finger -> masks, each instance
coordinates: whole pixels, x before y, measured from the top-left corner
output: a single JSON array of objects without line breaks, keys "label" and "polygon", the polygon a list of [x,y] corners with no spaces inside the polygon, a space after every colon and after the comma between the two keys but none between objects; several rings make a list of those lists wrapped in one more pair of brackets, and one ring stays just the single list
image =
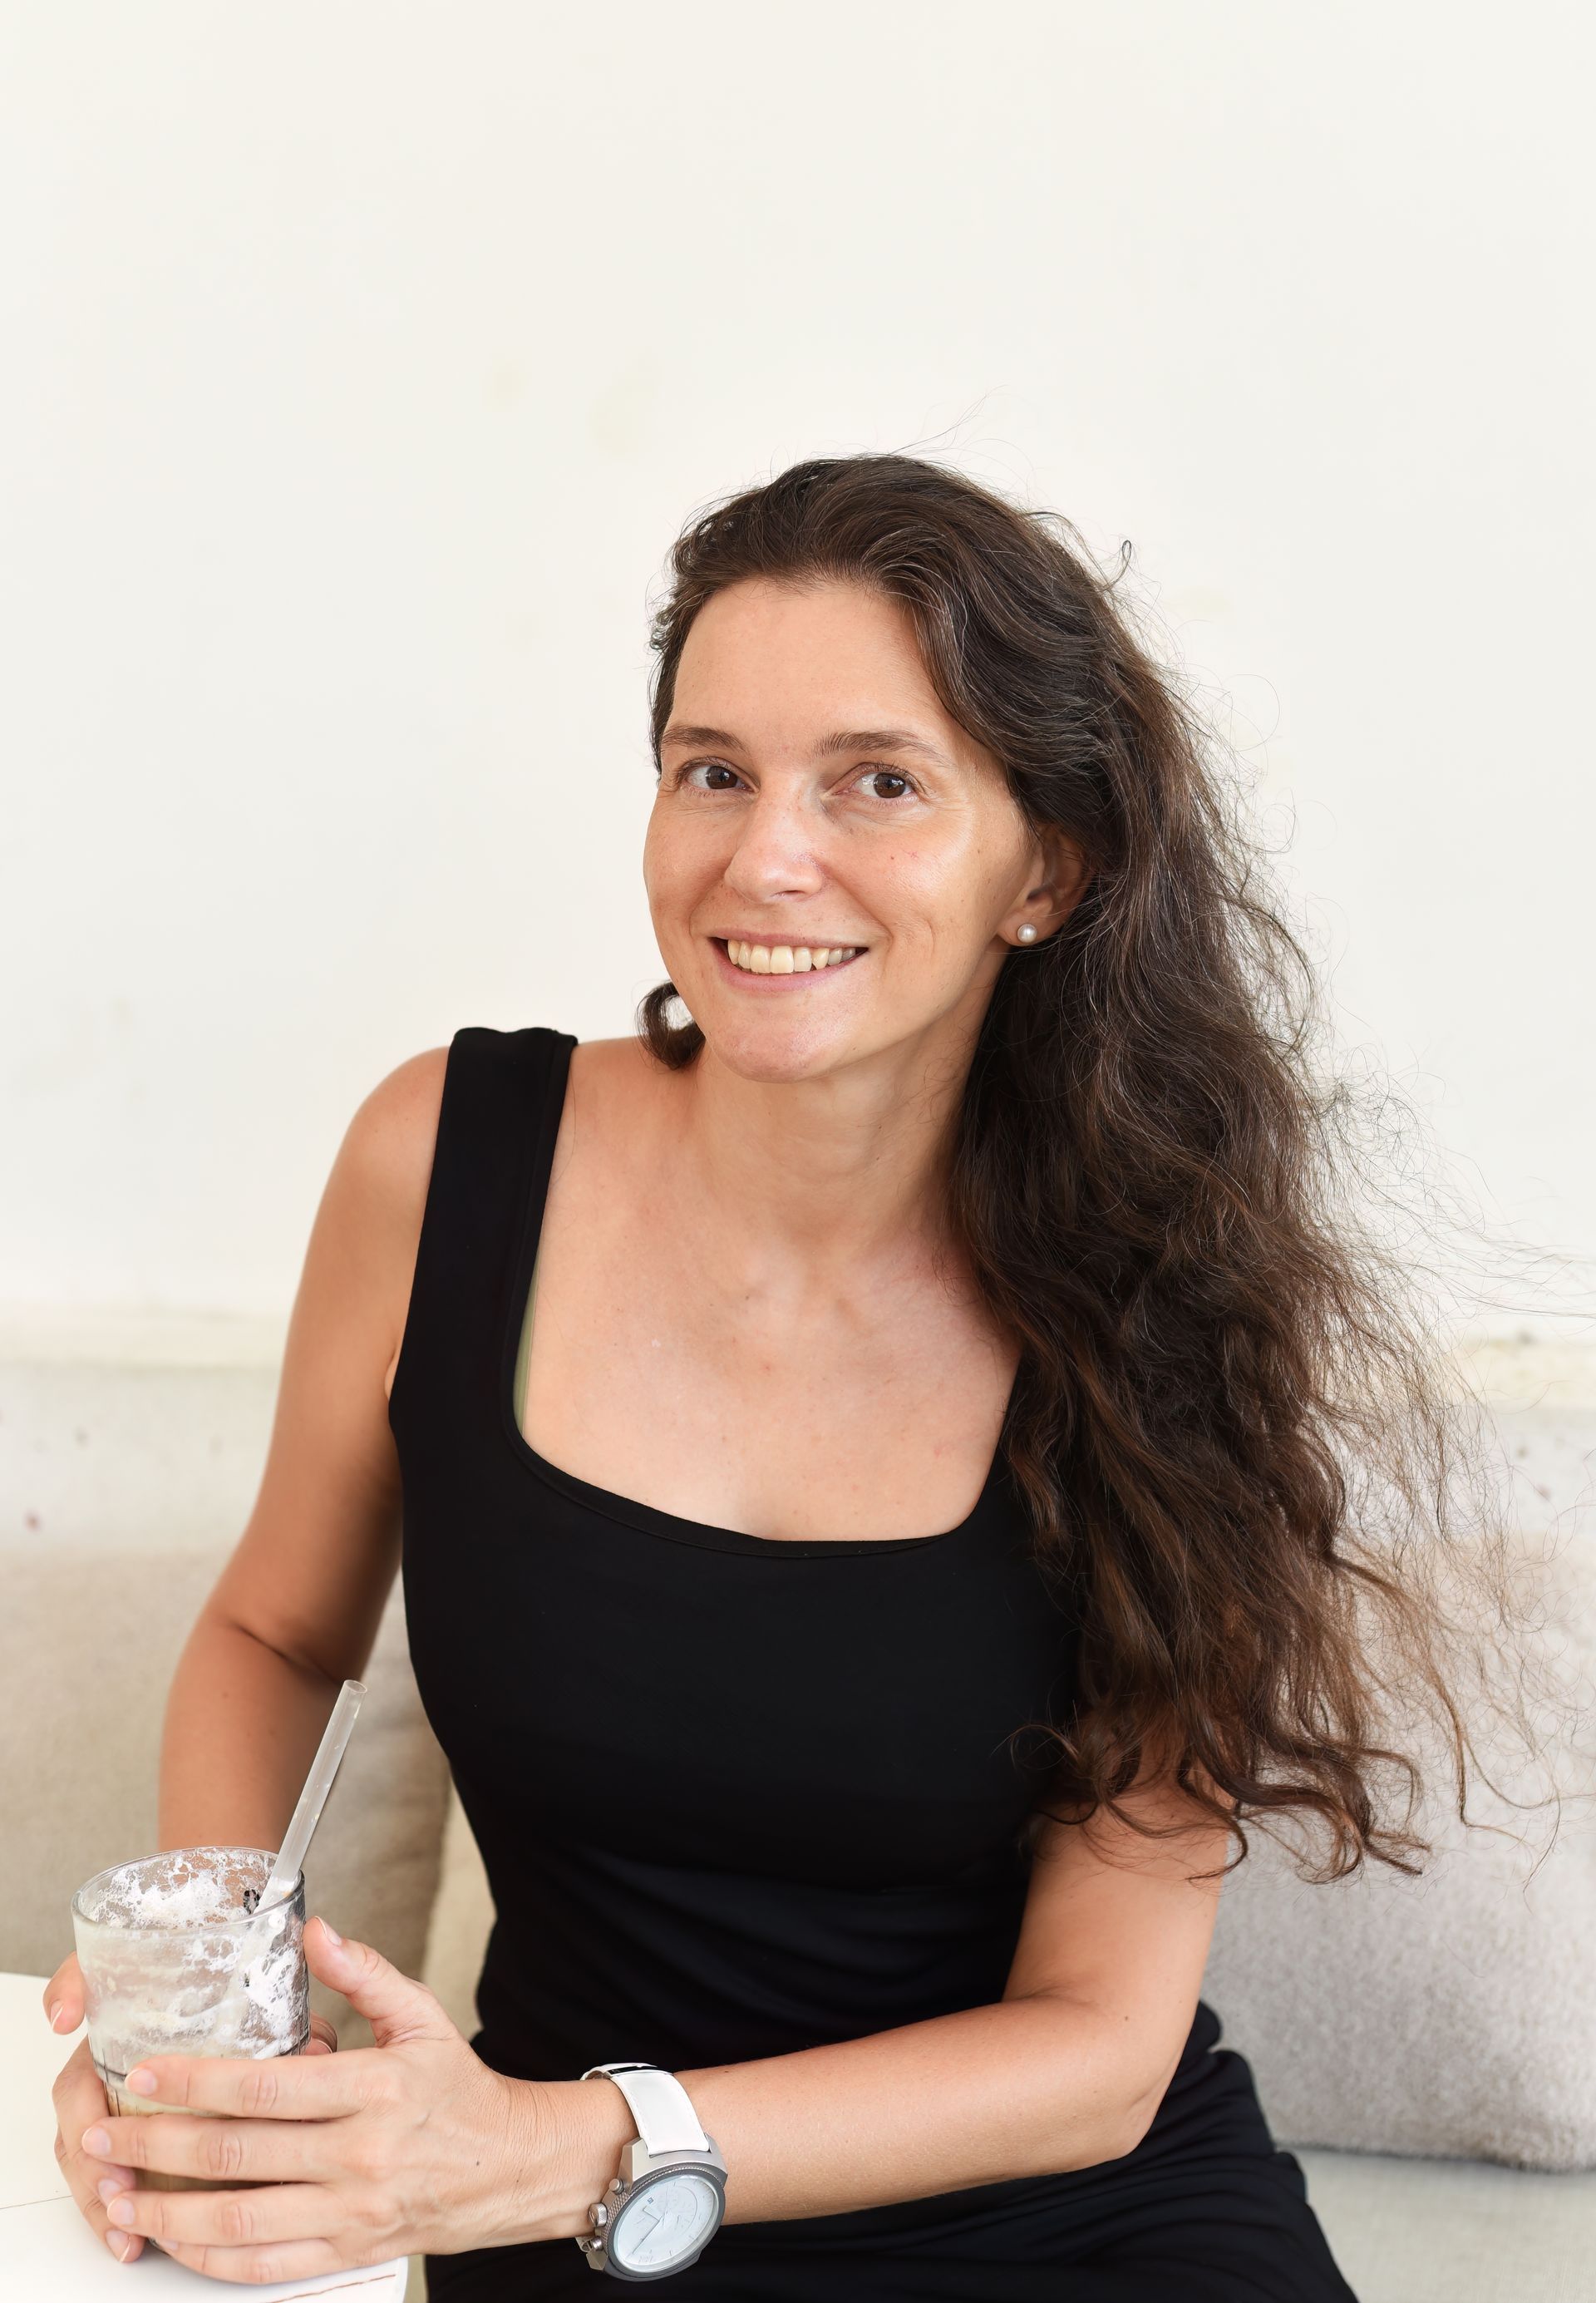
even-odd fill
[{"label": "finger", "polygon": [[248,2248],[290,2240],[325,2240],[326,2231],[344,2220],[344,2212],[334,2192],[317,2183],[266,2184],[258,2189],[177,2191],[143,2189],[125,2195],[125,2208],[112,2220],[135,2234],[155,2240],[163,2247],[218,2248],[239,2257]]},{"label": "finger", "polygon": [[46,1986],[40,2001],[52,2028],[63,2036],[77,2029],[83,2017],[84,1992],[80,1969],[75,1953],[63,1961]]},{"label": "finger", "polygon": [[86,2163],[97,2167],[122,2164],[132,2170],[202,2177],[214,2183],[273,2182],[293,2180],[323,2181],[334,2172],[334,2155],[327,2148],[325,2123],[209,2117],[178,2112],[100,2118],[83,2133],[82,2147]]},{"label": "finger", "polygon": [[[74,2202],[96,2235],[121,2261],[134,2261],[143,2249],[144,2240],[139,2232],[120,2230],[108,2218],[109,2198],[130,2192],[135,2183],[131,2169],[108,2163],[100,2164],[88,2159],[69,2142],[58,2128],[55,2141],[55,2155]],[[113,2187],[103,2198],[97,2187],[103,2182]]]},{"label": "finger", "polygon": [[302,1942],[308,1968],[316,1979],[340,1991],[357,2014],[369,2020],[378,2048],[417,2038],[444,2039],[458,2037],[455,2026],[435,1995],[419,1979],[407,1976],[372,1944],[335,1936],[324,1918],[315,1913],[314,1927],[307,1921]]},{"label": "finger", "polygon": [[82,2149],[84,2129],[107,2115],[107,2093],[94,2068],[88,2040],[84,2039],[64,2064],[54,2085],[51,2096],[57,2113],[56,2156],[74,2201],[97,2237],[124,2260],[133,2260],[142,2251],[143,2240],[135,2234],[125,2248],[122,2233],[111,2243],[106,2214],[107,2197],[98,2189],[102,2183],[130,2189],[136,2181],[131,2166],[111,2156],[99,2162]]},{"label": "finger", "polygon": [[338,2046],[338,2033],[335,2026],[329,2018],[317,2014],[311,2014],[310,2020],[313,2045],[318,2042],[335,2051]]},{"label": "finger", "polygon": [[[108,2114],[108,2102],[105,2089],[95,2070],[87,2040],[83,2040],[59,2073],[51,2091],[59,2130],[74,2149],[80,2150],[84,2130],[97,2122],[103,2124]],[[117,2155],[108,2155],[108,2164]]]},{"label": "finger", "polygon": [[164,2243],[172,2258],[185,2267],[214,2279],[249,2285],[295,2282],[387,2259],[371,2250],[351,2257],[323,2238],[252,2248],[205,2245],[192,2246],[174,2240]]},{"label": "finger", "polygon": [[381,2048],[343,2052],[332,2058],[281,2055],[265,2058],[164,2055],[147,2058],[128,2073],[129,2087],[139,2074],[149,2073],[156,2084],[145,2099],[151,2105],[239,2117],[287,2120],[319,2120],[351,2113],[376,2099],[389,2058]]}]

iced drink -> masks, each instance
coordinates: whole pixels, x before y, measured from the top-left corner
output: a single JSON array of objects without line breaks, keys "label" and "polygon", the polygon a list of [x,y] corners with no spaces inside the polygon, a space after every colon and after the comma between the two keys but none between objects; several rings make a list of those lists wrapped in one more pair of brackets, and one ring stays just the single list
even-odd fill
[{"label": "iced drink", "polygon": [[[180,2109],[129,2093],[125,2075],[146,2057],[163,2054],[268,2057],[301,2053],[309,2039],[308,1975],[304,1953],[305,1893],[302,1874],[290,1896],[263,1902],[274,1852],[252,1847],[206,1845],[169,1852],[109,1868],[88,1880],[72,1898],[71,1909],[92,2059],[113,2115]],[[140,2169],[139,2184],[163,2190],[248,2188],[259,2180],[199,2177]]]}]

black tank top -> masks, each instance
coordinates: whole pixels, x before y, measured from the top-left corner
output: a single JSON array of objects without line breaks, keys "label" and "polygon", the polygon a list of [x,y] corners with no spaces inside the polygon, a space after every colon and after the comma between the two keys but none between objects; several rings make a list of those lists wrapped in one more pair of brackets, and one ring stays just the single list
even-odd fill
[{"label": "black tank top", "polygon": [[486,2060],[519,2077],[572,2078],[598,2062],[637,2057],[676,2069],[778,2054],[1001,1998],[1026,1888],[1021,1833],[1037,1789],[1014,1729],[1058,1713],[1072,1686],[1073,1628],[1037,1573],[1000,1447],[978,1504],[960,1526],[926,1538],[803,1541],[718,1529],[620,1497],[559,1469],[528,1447],[517,1423],[514,1371],[574,1037],[538,1026],[508,1034],[470,1026],[451,1042],[410,1306],[389,1408],[404,1479],[404,1593],[417,1685],[482,1852],[497,1913],[477,1999]]},{"label": "black tank top", "polygon": [[[1079,1629],[1033,1560],[1029,1524],[1000,1445],[977,1506],[956,1528],[916,1539],[792,1540],[707,1526],[611,1492],[557,1468],[525,1443],[516,1412],[516,1366],[574,1035],[465,1027],[451,1041],[410,1303],[389,1408],[403,1480],[403,1590],[416,1683],[483,1857],[496,1913],[477,1992],[477,2053],[512,2077],[568,2080],[599,2062],[642,2058],[672,2071],[760,2058],[876,2032],[1002,1998],[1029,1878],[1023,1827],[1037,1797],[1043,1738],[1013,1732],[1069,1714]],[[1004,2210],[1024,2249],[1052,2244],[1050,2219],[1095,2168],[831,2216],[724,2226],[672,2296],[768,2291],[718,2284],[760,2244],[815,2258],[778,2292],[834,2298],[854,2292],[829,2246],[907,2244],[967,2209],[983,2250],[970,2291],[986,2303],[1031,2290],[991,2271],[1010,2257]],[[427,2261],[435,2292],[486,2298],[590,2293],[580,2250],[562,2240]],[[1176,2080],[1210,2056],[1218,2022],[1201,2007]],[[1246,2081],[1247,2148],[1269,2149]],[[858,2291],[879,2295],[878,2263]]]}]

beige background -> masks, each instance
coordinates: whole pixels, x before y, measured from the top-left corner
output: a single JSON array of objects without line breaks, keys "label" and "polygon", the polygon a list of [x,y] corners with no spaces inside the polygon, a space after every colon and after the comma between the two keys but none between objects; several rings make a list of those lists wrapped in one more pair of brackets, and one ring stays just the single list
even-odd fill
[{"label": "beige background", "polygon": [[469,1022],[616,1033],[658,970],[637,862],[652,779],[644,745],[645,609],[672,536],[696,506],[806,455],[897,446],[934,454],[1076,520],[1103,559],[1134,540],[1133,592],[1247,766],[1325,962],[1350,1042],[1395,1067],[1492,1218],[1554,1244],[1596,1250],[1583,898],[1595,827],[1587,692],[1592,490],[1588,20],[1573,7],[1385,6],[939,4],[473,6],[23,0],[0,22],[4,664],[0,688],[0,982],[27,996],[0,1003],[0,1297],[19,1303],[285,1312],[319,1187],[354,1106],[391,1065]]}]

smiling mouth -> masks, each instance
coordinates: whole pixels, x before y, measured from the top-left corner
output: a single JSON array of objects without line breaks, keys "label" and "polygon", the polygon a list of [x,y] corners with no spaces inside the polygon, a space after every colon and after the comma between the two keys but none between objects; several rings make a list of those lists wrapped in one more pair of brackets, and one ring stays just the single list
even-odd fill
[{"label": "smiling mouth", "polygon": [[863,946],[819,946],[754,943],[739,939],[710,938],[730,967],[738,974],[757,977],[829,974],[851,965],[869,948]]}]

